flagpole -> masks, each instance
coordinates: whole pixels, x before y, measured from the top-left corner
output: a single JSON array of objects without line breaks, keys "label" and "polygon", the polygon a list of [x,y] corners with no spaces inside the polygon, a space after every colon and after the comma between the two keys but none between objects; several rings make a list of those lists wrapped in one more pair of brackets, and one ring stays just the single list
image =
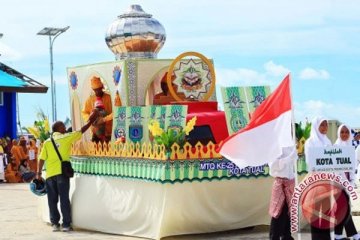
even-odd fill
[{"label": "flagpole", "polygon": [[[292,96],[292,91],[291,76],[289,72],[290,86],[290,90],[291,108],[291,117],[292,131],[292,135],[294,143],[295,147],[296,145],[296,139],[295,122],[294,112]],[[294,167],[295,169],[295,184],[298,185],[298,179],[297,175],[298,167],[297,160]]]},{"label": "flagpole", "polygon": [[[292,91],[292,80],[291,75],[289,72],[290,86],[290,90],[291,108],[291,116],[292,134],[292,135],[295,147],[296,145],[296,135],[294,110],[293,104]],[[299,185],[298,184],[298,159],[297,159],[294,164],[295,178],[295,186]],[[298,234],[298,240],[301,240],[301,230],[299,225]],[[299,210],[298,213],[298,219],[300,219],[299,216]]]}]

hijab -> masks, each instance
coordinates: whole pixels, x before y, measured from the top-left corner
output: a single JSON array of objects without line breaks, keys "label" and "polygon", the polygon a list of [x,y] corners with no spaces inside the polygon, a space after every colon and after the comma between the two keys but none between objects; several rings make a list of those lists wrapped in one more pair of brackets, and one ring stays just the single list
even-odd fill
[{"label": "hijab", "polygon": [[327,121],[325,118],[321,117],[317,117],[313,119],[311,129],[310,136],[308,140],[306,141],[305,145],[307,145],[309,147],[319,147],[332,145],[331,142],[325,134],[320,133],[319,129],[320,125],[323,121]]},{"label": "hijab", "polygon": [[310,136],[306,141],[305,144],[305,157],[306,161],[308,161],[308,159],[306,156],[308,156],[308,153],[309,147],[321,147],[330,146],[332,145],[331,142],[325,134],[320,133],[319,128],[320,124],[324,121],[328,121],[325,118],[321,117],[317,117],[312,120],[312,122]]},{"label": "hijab", "polygon": [[[341,124],[338,129],[337,132],[337,139],[335,143],[334,144],[334,145],[345,146],[352,146],[352,139],[351,128],[350,128],[346,125],[345,124]],[[347,128],[349,132],[349,138],[345,141],[342,140],[341,137],[340,133],[342,128],[344,127]]]}]

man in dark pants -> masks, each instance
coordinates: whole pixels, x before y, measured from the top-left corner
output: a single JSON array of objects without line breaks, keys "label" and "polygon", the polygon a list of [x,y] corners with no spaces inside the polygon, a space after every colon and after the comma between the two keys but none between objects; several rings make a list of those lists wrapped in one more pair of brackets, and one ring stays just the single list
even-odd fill
[{"label": "man in dark pants", "polygon": [[[41,179],[43,165],[46,161],[46,183],[50,220],[52,225],[53,231],[60,231],[60,214],[57,207],[58,199],[60,199],[60,206],[63,219],[62,231],[67,232],[71,230],[71,209],[69,197],[70,181],[69,177],[62,174],[61,166],[61,162],[52,142],[51,139],[47,139],[44,143],[39,158],[40,159],[36,175],[39,180]],[[66,129],[64,123],[60,121],[55,122],[52,127],[53,132],[52,136],[55,142],[63,161],[69,161],[70,156],[71,144],[80,139],[82,135],[97,118],[97,113],[92,113],[89,118],[89,121],[82,127],[80,131],[70,132],[72,133],[66,133]]]}]

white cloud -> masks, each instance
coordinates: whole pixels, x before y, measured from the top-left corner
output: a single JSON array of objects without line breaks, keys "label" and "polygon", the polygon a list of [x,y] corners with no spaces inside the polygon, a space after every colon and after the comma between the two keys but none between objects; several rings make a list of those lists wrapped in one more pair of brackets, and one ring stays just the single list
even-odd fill
[{"label": "white cloud", "polygon": [[295,117],[296,122],[308,120],[311,121],[314,117],[318,116],[322,116],[330,120],[337,120],[345,123],[353,127],[360,127],[359,121],[360,117],[360,107],[353,105],[346,104],[342,103],[328,103],[323,101],[315,100],[309,100],[301,103],[297,102],[294,103]]},{"label": "white cloud", "polygon": [[325,70],[321,69],[317,70],[309,67],[304,69],[300,72],[299,78],[302,79],[308,80],[311,79],[319,79],[326,80],[330,78],[330,74]]},{"label": "white cloud", "polygon": [[267,73],[268,74],[272,76],[278,77],[279,76],[284,76],[291,72],[290,71],[290,70],[285,67],[281,65],[277,65],[272,61],[270,61],[266,63],[265,62],[264,67]]},{"label": "white cloud", "polygon": [[242,68],[231,69],[227,68],[217,68],[216,70],[217,80],[217,84],[224,86],[244,86],[267,85],[273,85],[281,81],[283,77],[291,71],[282,65],[277,65],[271,60],[264,64],[264,71],[257,71],[252,69]]}]

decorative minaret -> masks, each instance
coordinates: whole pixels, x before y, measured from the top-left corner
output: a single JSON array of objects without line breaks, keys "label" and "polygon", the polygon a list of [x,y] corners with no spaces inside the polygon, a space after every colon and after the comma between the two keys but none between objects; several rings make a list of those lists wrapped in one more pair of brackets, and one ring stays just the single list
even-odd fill
[{"label": "decorative minaret", "polygon": [[115,55],[116,59],[139,58],[157,58],[157,54],[165,43],[166,37],[165,29],[156,19],[152,18],[152,15],[144,12],[140,5],[131,5],[128,11],[118,17],[108,28],[105,38],[106,43],[110,49]]}]

